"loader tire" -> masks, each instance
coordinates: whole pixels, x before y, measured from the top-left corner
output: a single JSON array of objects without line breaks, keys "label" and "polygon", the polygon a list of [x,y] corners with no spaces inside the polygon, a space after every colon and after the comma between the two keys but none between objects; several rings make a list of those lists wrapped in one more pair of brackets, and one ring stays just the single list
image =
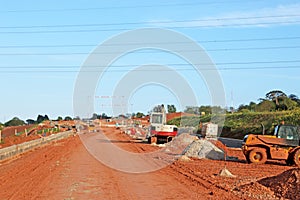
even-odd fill
[{"label": "loader tire", "polygon": [[255,149],[251,150],[248,156],[248,161],[249,159],[250,163],[259,164],[264,164],[267,160],[267,154],[265,149],[261,148],[253,148]]},{"label": "loader tire", "polygon": [[294,158],[293,159],[295,164],[300,168],[300,149],[296,150],[296,152],[294,154]]}]

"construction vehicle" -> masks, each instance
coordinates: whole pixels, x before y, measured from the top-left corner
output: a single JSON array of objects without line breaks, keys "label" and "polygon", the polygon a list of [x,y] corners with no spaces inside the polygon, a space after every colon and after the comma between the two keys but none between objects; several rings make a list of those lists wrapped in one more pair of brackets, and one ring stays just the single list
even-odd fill
[{"label": "construction vehicle", "polygon": [[150,125],[149,130],[146,136],[146,139],[148,139],[148,143],[164,143],[169,142],[173,139],[172,138],[176,136],[178,132],[178,130],[177,126],[173,125],[167,125],[166,122],[166,112],[163,104],[162,106],[157,106],[150,115]]},{"label": "construction vehicle", "polygon": [[268,159],[273,160],[284,160],[289,165],[295,164],[300,168],[300,126],[286,125],[282,124],[275,127],[274,135],[264,135],[264,128],[263,131],[263,135],[258,135],[250,134],[245,136],[243,143],[242,149],[245,156],[249,164],[250,163],[261,164],[265,163]]}]

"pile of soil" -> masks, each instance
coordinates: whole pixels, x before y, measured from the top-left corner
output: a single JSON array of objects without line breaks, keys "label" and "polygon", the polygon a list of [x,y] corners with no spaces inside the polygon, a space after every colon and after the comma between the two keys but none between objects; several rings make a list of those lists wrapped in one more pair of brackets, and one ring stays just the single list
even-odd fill
[{"label": "pile of soil", "polygon": [[205,158],[215,160],[224,160],[224,152],[217,147],[209,141],[205,139],[200,139],[198,140],[197,140],[192,143],[185,149],[183,154],[189,157],[198,158],[202,159]]},{"label": "pile of soil", "polygon": [[300,169],[298,168],[294,168],[296,169],[291,169],[284,172],[276,176],[262,179],[258,182],[263,185],[270,188],[270,190],[274,191],[275,195],[279,197],[283,197],[289,199],[300,199]]},{"label": "pile of soil", "polygon": [[244,185],[242,185],[233,189],[233,192],[238,194],[238,193],[245,199],[261,199],[274,200],[278,200],[278,196],[277,198],[273,191],[270,190],[270,188],[264,186],[255,181]]},{"label": "pile of soil", "polygon": [[214,139],[210,139],[209,141],[215,145],[217,147],[222,150],[222,151],[227,153],[228,150],[227,149],[226,145],[221,142],[221,141]]},{"label": "pile of soil", "polygon": [[182,154],[183,151],[192,143],[196,140],[198,140],[198,137],[196,136],[191,135],[188,133],[183,133],[173,138],[171,142],[168,143],[164,146],[166,147],[165,150],[167,152],[171,152],[175,154]]}]

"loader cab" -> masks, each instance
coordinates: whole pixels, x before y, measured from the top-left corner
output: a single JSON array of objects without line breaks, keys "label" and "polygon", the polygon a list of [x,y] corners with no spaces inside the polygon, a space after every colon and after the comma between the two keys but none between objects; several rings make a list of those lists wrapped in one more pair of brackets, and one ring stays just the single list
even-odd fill
[{"label": "loader cab", "polygon": [[300,144],[299,142],[300,138],[300,126],[286,125],[279,125],[275,127],[274,135],[278,138],[286,139],[288,141],[286,142],[293,143],[295,145],[299,146]]}]

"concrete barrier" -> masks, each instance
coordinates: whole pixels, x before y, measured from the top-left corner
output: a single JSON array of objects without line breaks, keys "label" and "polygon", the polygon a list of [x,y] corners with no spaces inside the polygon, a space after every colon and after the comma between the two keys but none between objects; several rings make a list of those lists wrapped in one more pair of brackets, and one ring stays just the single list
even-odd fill
[{"label": "concrete barrier", "polygon": [[60,140],[68,137],[71,135],[75,134],[74,133],[73,131],[65,131],[67,132],[56,133],[58,134],[53,134],[49,136],[26,142],[8,147],[0,149],[0,160],[2,160],[10,158],[19,154],[33,149],[51,142],[54,141]]}]

